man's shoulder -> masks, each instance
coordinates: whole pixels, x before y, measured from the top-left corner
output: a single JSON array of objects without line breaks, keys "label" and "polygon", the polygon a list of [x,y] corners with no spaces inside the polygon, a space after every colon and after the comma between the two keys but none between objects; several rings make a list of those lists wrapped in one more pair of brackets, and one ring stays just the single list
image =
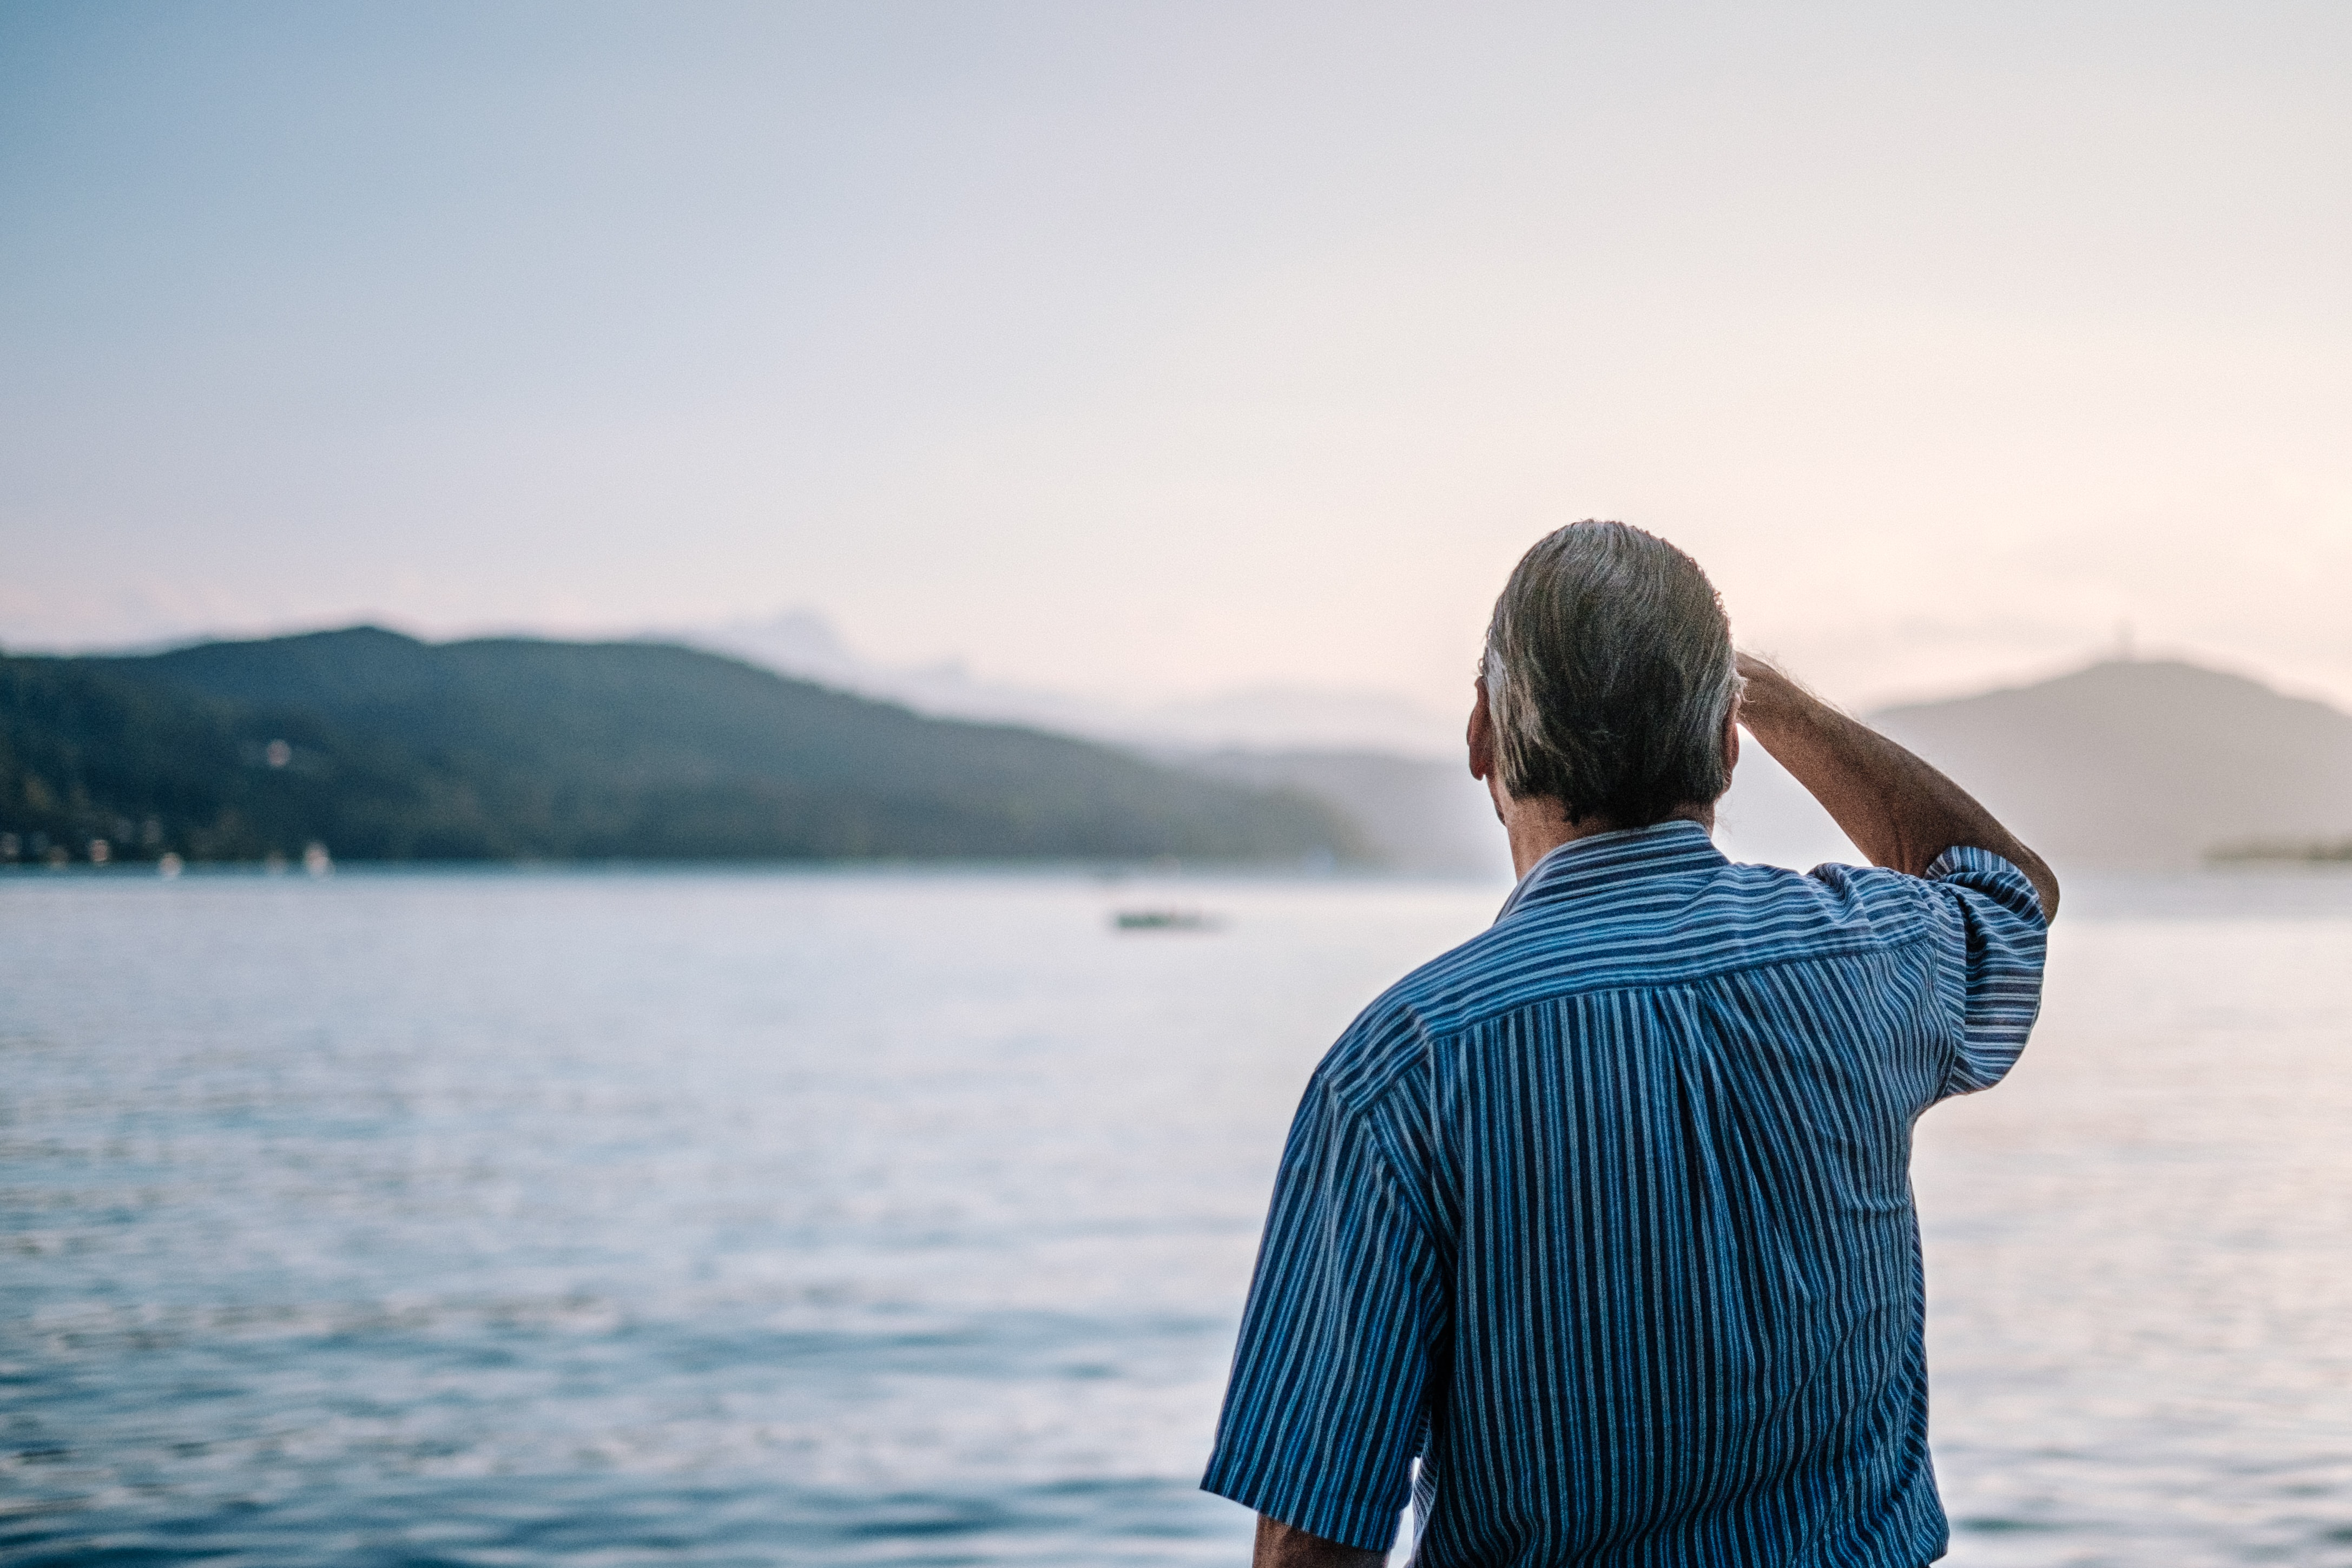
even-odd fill
[{"label": "man's shoulder", "polygon": [[1496,954],[1496,926],[1421,964],[1384,990],[1358,1015],[1323,1058],[1315,1075],[1316,1082],[1339,1103],[1362,1110],[1424,1061],[1436,1036],[1455,1028],[1461,1001],[1476,991],[1481,977]]},{"label": "man's shoulder", "polygon": [[1596,992],[1687,984],[1740,970],[1882,951],[1927,935],[1933,917],[1927,887],[1920,879],[1882,868],[1824,865],[1804,873],[1770,866],[1727,863],[1701,875],[1655,879],[1609,896],[1520,906],[1486,931],[1409,972],[1367,1006],[1325,1058],[1319,1075],[1343,1100],[1361,1106],[1451,1038],[1519,1012]]}]

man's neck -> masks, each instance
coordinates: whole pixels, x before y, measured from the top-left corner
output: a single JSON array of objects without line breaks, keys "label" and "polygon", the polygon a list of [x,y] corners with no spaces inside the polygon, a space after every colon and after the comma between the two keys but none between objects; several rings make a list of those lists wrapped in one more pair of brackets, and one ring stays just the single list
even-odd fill
[{"label": "man's neck", "polygon": [[[1561,802],[1552,797],[1515,798],[1502,788],[1497,775],[1489,774],[1487,782],[1497,815],[1507,829],[1517,878],[1523,878],[1543,858],[1564,844],[1620,829],[1614,820],[1600,816],[1570,819]],[[1667,819],[1696,821],[1712,835],[1716,807],[1711,804],[1683,806]]]}]

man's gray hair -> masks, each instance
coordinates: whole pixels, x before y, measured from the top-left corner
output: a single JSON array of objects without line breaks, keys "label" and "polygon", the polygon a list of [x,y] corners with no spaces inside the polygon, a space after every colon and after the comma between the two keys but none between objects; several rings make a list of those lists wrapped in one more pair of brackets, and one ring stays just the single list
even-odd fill
[{"label": "man's gray hair", "polygon": [[1482,668],[1502,784],[1513,797],[1556,797],[1574,822],[1596,817],[1622,829],[1650,826],[1687,806],[1712,803],[1729,786],[1724,728],[1740,685],[1727,619],[1715,589],[1695,561],[1662,539],[1619,522],[1587,521],[1562,527],[1535,544],[1518,563],[1493,609]]}]

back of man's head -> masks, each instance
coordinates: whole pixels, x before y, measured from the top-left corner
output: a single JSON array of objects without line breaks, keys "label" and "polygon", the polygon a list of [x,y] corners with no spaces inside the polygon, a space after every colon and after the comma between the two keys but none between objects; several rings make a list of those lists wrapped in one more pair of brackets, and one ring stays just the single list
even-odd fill
[{"label": "back of man's head", "polygon": [[1557,798],[1571,821],[1598,818],[1622,829],[1644,826],[1718,798],[1728,785],[1724,726],[1739,685],[1728,624],[1718,596],[1696,562],[1660,538],[1618,522],[1588,521],[1560,528],[1532,547],[1517,565],[1493,611],[1482,668],[1502,784],[1514,798]]}]

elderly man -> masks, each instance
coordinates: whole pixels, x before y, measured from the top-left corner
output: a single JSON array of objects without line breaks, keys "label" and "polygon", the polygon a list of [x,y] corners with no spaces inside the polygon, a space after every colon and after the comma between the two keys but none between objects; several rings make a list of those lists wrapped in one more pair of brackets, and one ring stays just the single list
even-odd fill
[{"label": "elderly man", "polygon": [[[2037,1012],[2046,923],[2059,895],[2048,868],[1949,779],[1734,648],[1720,601],[1696,563],[1660,539],[1615,522],[1566,526],[1528,552],[1495,605],[1467,743],[1507,830],[1520,881],[1489,931],[1410,974],[1360,1016],[1313,1074],[1285,1150],[1205,1488],[1258,1510],[1258,1565],[1378,1564],[1411,1492],[1417,1568],[1738,1564],[1917,1568],[1944,1553],[1948,1533],[1927,1458],[1921,1257],[1907,1173],[1913,1121],[1934,1102],[1995,1084],[2019,1055]],[[1741,724],[1820,800],[1876,868],[1823,866],[1806,875],[1727,861],[1709,836],[1738,754]]]}]

